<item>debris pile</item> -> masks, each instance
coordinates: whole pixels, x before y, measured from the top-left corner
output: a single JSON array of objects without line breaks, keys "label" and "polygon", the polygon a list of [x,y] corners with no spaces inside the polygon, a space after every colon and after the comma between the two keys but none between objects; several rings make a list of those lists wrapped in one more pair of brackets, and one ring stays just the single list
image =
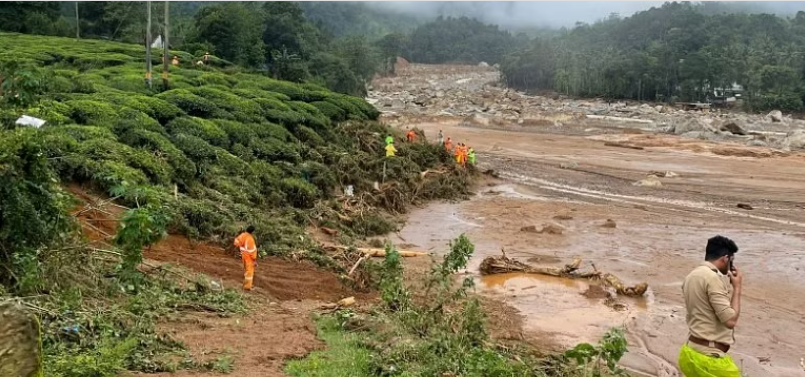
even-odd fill
[{"label": "debris pile", "polygon": [[471,66],[411,64],[407,67],[399,69],[396,76],[376,78],[369,89],[367,100],[384,114],[389,123],[405,124],[413,117],[461,117],[464,125],[484,127],[558,127],[573,125],[591,128],[638,128],[649,132],[670,133],[684,137],[716,141],[727,140],[753,146],[771,147],[788,150],[805,149],[805,135],[792,133],[805,128],[805,121],[793,119],[777,110],[764,115],[710,108],[705,104],[679,104],[674,106],[662,104],[651,104],[629,101],[607,101],[600,99],[573,99],[558,95],[531,95],[502,87],[500,73],[493,67],[486,65]]},{"label": "debris pile", "polygon": [[589,279],[600,282],[604,286],[614,289],[618,294],[628,296],[641,296],[645,294],[648,288],[648,283],[642,283],[632,286],[625,286],[620,279],[612,274],[598,271],[593,264],[593,269],[589,271],[579,271],[583,259],[577,258],[572,262],[562,267],[531,266],[514,259],[508,258],[505,254],[497,257],[492,256],[485,258],[480,265],[479,270],[482,275],[489,275],[516,272],[547,275],[560,277]]}]

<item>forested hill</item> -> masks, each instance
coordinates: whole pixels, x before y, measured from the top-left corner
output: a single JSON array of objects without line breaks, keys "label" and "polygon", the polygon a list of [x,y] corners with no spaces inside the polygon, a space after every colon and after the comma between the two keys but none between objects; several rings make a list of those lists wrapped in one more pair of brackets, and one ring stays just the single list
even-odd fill
[{"label": "forested hill", "polygon": [[751,110],[773,109],[802,110],[805,39],[805,12],[799,12],[794,18],[784,18],[769,14],[734,14],[702,11],[708,6],[682,3],[669,3],[627,18],[612,17],[592,25],[580,25],[558,37],[550,39],[535,39],[525,48],[511,53],[503,60],[502,71],[509,86],[529,90],[551,90],[575,96],[597,96],[655,101],[671,100],[702,101],[717,88],[730,88],[735,84],[743,87]]},{"label": "forested hill", "polygon": [[[758,111],[773,109],[795,111],[803,109],[805,61],[805,12],[790,16],[752,13],[765,5],[715,2],[689,3],[669,3],[623,18],[615,14],[592,24],[579,23],[573,28],[538,33],[534,38],[470,18],[410,15],[354,2],[210,2],[190,2],[171,5],[171,47],[198,55],[206,52],[277,79],[313,83],[345,94],[364,95],[365,85],[376,73],[393,74],[393,62],[398,55],[420,63],[499,63],[507,85],[521,90],[554,91],[573,96],[587,96],[656,101],[706,101],[717,88],[743,88],[748,109]],[[78,2],[81,36],[138,43],[144,40],[145,7],[143,2]],[[7,2],[0,4],[0,30],[16,32],[74,37],[77,25],[66,4],[40,2]],[[160,34],[163,26],[163,2],[153,2],[153,34]],[[460,9],[460,4],[448,9]]]}]

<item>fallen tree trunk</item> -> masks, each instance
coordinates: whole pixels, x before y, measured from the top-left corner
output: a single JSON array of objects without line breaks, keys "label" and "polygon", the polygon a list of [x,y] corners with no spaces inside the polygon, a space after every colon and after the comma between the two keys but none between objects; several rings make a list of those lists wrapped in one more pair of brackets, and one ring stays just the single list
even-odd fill
[{"label": "fallen tree trunk", "polygon": [[533,266],[529,265],[503,255],[496,257],[488,257],[483,260],[479,268],[482,275],[489,275],[516,272],[531,274],[537,274],[570,278],[584,278],[594,280],[600,280],[603,284],[616,290],[618,294],[629,296],[642,296],[646,292],[648,287],[647,283],[641,283],[634,286],[625,286],[619,278],[612,274],[599,271],[593,267],[593,271],[579,271],[582,260],[577,258],[563,267],[555,267]]},{"label": "fallen tree trunk", "polygon": [[[379,248],[357,248],[357,250],[367,256],[374,257],[385,257],[386,253],[385,249]],[[428,255],[427,252],[414,251],[400,250],[396,251],[403,257],[415,257]]]}]

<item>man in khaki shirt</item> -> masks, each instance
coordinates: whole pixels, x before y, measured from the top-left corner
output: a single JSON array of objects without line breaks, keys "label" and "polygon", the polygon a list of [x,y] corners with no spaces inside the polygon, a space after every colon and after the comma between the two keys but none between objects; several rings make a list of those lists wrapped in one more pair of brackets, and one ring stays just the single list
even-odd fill
[{"label": "man in khaki shirt", "polygon": [[680,352],[679,363],[682,373],[687,377],[741,377],[741,372],[727,353],[734,342],[734,330],[740,314],[740,301],[742,281],[742,274],[732,264],[734,255],[739,250],[735,243],[726,237],[717,236],[708,240],[704,263],[695,269],[686,277],[682,287],[687,313],[686,319],[689,330],[689,338]]}]

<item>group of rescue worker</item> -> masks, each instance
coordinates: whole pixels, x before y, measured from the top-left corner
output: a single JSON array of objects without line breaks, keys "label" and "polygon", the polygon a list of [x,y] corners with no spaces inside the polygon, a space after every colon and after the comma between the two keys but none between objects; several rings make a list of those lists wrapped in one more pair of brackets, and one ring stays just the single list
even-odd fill
[{"label": "group of rescue worker", "polygon": [[[443,146],[447,152],[453,155],[457,164],[464,167],[469,163],[471,165],[475,165],[477,161],[474,149],[463,143],[458,143],[454,146],[451,138],[445,139],[442,130],[439,130],[437,138],[437,143]],[[385,145],[386,157],[394,157],[397,151],[394,145],[394,138],[390,135],[385,136]],[[406,134],[406,140],[408,143],[412,143],[416,142],[417,136],[416,132],[410,128]]]}]

